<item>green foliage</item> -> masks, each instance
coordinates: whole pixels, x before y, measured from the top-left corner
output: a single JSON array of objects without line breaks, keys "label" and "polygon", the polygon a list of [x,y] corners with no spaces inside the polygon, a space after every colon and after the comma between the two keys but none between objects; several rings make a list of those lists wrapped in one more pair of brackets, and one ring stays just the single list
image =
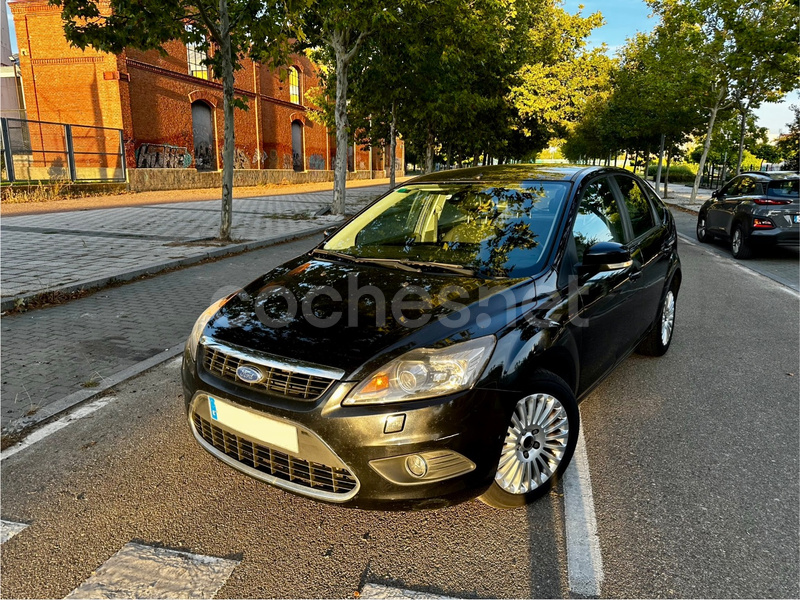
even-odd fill
[{"label": "green foliage", "polygon": [[794,120],[786,125],[789,127],[789,133],[780,137],[777,143],[777,147],[781,155],[785,162],[784,167],[789,170],[800,171],[800,106],[792,105],[791,108],[794,114]]},{"label": "green foliage", "polygon": [[[697,164],[671,164],[669,171],[669,181],[673,183],[691,183],[695,178],[697,170]],[[657,165],[651,164],[648,168],[648,177],[653,178],[657,172]],[[666,173],[666,168],[665,165],[662,169],[662,178]]]}]

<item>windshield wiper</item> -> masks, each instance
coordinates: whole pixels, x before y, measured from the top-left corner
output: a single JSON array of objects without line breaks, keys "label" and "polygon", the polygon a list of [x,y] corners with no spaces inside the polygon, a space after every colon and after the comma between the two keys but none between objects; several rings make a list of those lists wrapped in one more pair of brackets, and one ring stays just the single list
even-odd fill
[{"label": "windshield wiper", "polygon": [[382,266],[387,266],[396,268],[407,271],[420,272],[420,269],[407,264],[403,261],[397,259],[362,257],[358,257],[339,252],[321,249],[314,249],[311,253],[326,256],[330,256],[341,260],[363,264],[376,264]]},{"label": "windshield wiper", "polygon": [[424,267],[430,267],[441,270],[463,275],[473,277],[478,275],[474,269],[459,266],[454,264],[437,262],[419,261],[412,261],[404,260],[403,264]]}]

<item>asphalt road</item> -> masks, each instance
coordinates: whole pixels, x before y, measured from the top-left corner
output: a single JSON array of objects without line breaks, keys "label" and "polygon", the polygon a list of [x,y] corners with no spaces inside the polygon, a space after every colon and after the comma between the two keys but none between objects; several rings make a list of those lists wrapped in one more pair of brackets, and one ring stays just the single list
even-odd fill
[{"label": "asphalt road", "polygon": [[[232,471],[201,450],[190,437],[182,410],[176,361],[119,386],[111,403],[2,462],[2,518],[31,525],[2,546],[2,597],[64,597],[129,541],[241,560],[216,597],[352,597],[367,581],[460,597],[569,597],[562,488],[528,508],[498,512],[474,501],[442,510],[412,513],[364,512],[319,504],[279,491]],[[794,292],[746,269],[713,248],[680,243],[685,279],[679,296],[675,337],[667,356],[657,359],[634,356],[625,361],[581,406],[604,571],[603,597],[799,597],[800,473],[798,298]]]}]

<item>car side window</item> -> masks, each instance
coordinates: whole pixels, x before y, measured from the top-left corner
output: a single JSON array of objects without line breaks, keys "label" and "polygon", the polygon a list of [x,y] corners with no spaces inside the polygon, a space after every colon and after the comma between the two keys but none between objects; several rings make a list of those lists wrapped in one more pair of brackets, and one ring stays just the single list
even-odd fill
[{"label": "car side window", "polygon": [[583,194],[578,210],[573,230],[578,262],[581,263],[585,249],[599,242],[610,242],[625,243],[621,214],[615,196],[607,178],[602,178],[589,184]]},{"label": "car side window", "polygon": [[741,183],[738,191],[738,195],[753,195],[758,193],[758,186],[756,181],[751,177],[746,177],[741,180]]},{"label": "car side window", "polygon": [[735,196],[739,195],[739,188],[741,183],[741,179],[734,179],[721,189],[720,196]]},{"label": "car side window", "polygon": [[656,224],[651,206],[646,194],[637,181],[632,178],[624,176],[614,176],[622,195],[628,211],[633,233],[633,237],[637,238],[654,228]]}]

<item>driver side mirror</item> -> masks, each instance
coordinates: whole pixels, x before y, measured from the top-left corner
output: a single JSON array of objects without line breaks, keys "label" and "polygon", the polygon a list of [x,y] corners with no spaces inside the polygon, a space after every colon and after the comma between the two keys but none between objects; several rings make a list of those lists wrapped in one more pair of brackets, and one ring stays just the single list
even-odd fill
[{"label": "driver side mirror", "polygon": [[721,189],[717,189],[717,190],[712,191],[711,196],[713,198],[720,198],[724,195],[721,193]]},{"label": "driver side mirror", "polygon": [[586,249],[583,256],[583,262],[579,266],[581,271],[585,273],[591,273],[615,271],[627,268],[633,265],[632,258],[629,250],[621,244],[614,242],[599,242]]}]

